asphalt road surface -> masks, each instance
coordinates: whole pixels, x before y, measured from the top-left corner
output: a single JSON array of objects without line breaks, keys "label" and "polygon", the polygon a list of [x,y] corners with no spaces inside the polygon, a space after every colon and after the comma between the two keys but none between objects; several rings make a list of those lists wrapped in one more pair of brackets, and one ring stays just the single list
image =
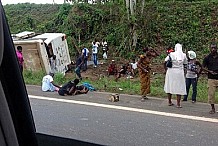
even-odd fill
[{"label": "asphalt road surface", "polygon": [[107,100],[111,93],[91,92],[85,95],[69,96],[63,97],[54,92],[42,92],[39,86],[27,86],[27,89],[29,96],[37,132],[56,136],[80,140],[103,145],[122,146],[205,146],[218,146],[218,141],[217,137],[218,129],[218,112],[211,116],[208,112],[210,108],[209,104],[197,103],[193,104],[190,102],[182,102],[183,108],[179,109],[175,107],[168,107],[166,99],[162,99],[151,97],[144,102],[139,101],[140,97],[135,95],[120,95],[120,102],[111,102]]}]

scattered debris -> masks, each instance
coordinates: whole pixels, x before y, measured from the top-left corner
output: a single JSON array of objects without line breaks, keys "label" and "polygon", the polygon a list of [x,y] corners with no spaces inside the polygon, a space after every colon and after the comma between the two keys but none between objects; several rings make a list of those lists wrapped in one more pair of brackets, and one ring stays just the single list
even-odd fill
[{"label": "scattered debris", "polygon": [[119,94],[113,94],[109,97],[109,101],[114,102],[118,102],[119,100]]}]

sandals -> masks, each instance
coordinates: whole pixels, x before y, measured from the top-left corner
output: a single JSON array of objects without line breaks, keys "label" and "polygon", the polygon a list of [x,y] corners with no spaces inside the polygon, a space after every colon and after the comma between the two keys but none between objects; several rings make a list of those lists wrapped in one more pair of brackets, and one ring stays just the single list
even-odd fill
[{"label": "sandals", "polygon": [[182,106],[181,105],[177,105],[177,108],[182,108]]},{"label": "sandals", "polygon": [[215,112],[215,110],[212,110],[208,113],[210,114],[214,114]]},{"label": "sandals", "polygon": [[149,98],[145,96],[144,95],[141,99],[142,103],[143,102]]},{"label": "sandals", "polygon": [[173,103],[169,103],[168,106],[174,106],[174,104]]}]

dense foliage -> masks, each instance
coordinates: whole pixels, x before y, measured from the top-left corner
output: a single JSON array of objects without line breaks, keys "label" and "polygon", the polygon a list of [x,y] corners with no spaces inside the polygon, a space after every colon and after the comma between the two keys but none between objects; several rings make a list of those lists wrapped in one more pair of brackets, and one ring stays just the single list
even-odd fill
[{"label": "dense foliage", "polygon": [[[10,28],[12,33],[17,33],[23,31],[48,32],[65,32],[68,36],[68,40],[71,55],[73,55],[76,51],[75,47],[81,47],[82,44],[90,48],[90,43],[95,38],[99,40],[106,39],[118,55],[122,55],[126,57],[130,57],[138,53],[139,48],[147,46],[153,47],[163,51],[162,57],[165,55],[163,49],[171,45],[172,47],[176,41],[181,42],[186,50],[193,49],[202,57],[206,53],[208,53],[208,44],[212,41],[216,40],[216,36],[218,36],[218,2],[204,1],[172,1],[154,1],[146,2],[144,9],[143,14],[138,12],[128,20],[125,7],[121,2],[116,1],[112,3],[98,4],[93,5],[84,3],[71,5],[67,4],[60,5],[54,4],[39,5],[26,3],[27,4],[8,5],[4,6]],[[133,22],[136,23],[136,30],[138,35],[137,46],[133,53],[129,46],[129,41],[131,41],[131,35],[129,29]]]}]

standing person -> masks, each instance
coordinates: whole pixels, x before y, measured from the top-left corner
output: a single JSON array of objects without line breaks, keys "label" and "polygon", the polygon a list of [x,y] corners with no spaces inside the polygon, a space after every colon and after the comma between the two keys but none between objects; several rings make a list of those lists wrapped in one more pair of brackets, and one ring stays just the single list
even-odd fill
[{"label": "standing person", "polygon": [[97,46],[96,41],[94,41],[92,47],[92,54],[94,65],[94,67],[97,67],[97,58],[98,48],[98,44]]},{"label": "standing person", "polygon": [[[196,60],[196,53],[193,51],[188,51],[188,60],[186,76],[186,90],[187,94],[185,95],[184,96],[183,101],[187,101],[190,87],[192,84],[192,103],[195,103],[196,102],[197,90],[197,83],[199,76],[199,75],[201,72],[202,65],[201,65],[199,61]],[[200,71],[199,69],[200,67]]]},{"label": "standing person", "polygon": [[177,98],[177,108],[181,108],[182,107],[180,103],[181,97],[182,95],[186,95],[186,88],[184,72],[184,64],[187,64],[187,60],[186,55],[182,50],[182,45],[178,43],[175,46],[175,52],[171,52],[169,55],[171,56],[169,58],[169,56],[166,57],[165,60],[166,62],[171,57],[172,61],[172,67],[167,69],[166,75],[165,77],[165,81],[164,90],[166,94],[167,92],[168,98],[168,105],[170,106],[174,105],[171,100],[172,96],[172,94],[176,94]]},{"label": "standing person", "polygon": [[22,52],[22,46],[17,46],[17,50],[16,53],[18,60],[19,66],[22,73],[23,71],[23,66],[24,60]]},{"label": "standing person", "polygon": [[83,54],[79,56],[76,60],[76,66],[75,70],[74,70],[76,74],[79,78],[81,80],[82,80],[81,71],[80,73],[81,69],[81,68],[84,63],[84,55]]},{"label": "standing person", "polygon": [[50,61],[51,71],[52,73],[56,73],[57,69],[56,64],[57,64],[56,59],[56,55],[54,55],[50,58],[49,63]]},{"label": "standing person", "polygon": [[102,47],[103,55],[103,59],[107,59],[107,55],[108,51],[107,53],[108,49],[108,48],[106,40],[102,40]]},{"label": "standing person", "polygon": [[208,73],[208,102],[211,106],[212,110],[208,113],[213,114],[215,113],[215,93],[216,89],[218,86],[218,60],[217,45],[214,43],[213,42],[210,46],[210,54],[205,57],[203,61],[203,67],[207,69]]},{"label": "standing person", "polygon": [[151,71],[150,65],[152,58],[158,56],[159,54],[158,52],[152,49],[146,48],[143,49],[144,54],[139,56],[141,57],[140,58],[137,64],[138,69],[139,73],[140,80],[141,86],[141,94],[142,96],[141,101],[145,101],[143,100],[148,99],[147,96],[148,93],[150,93],[150,69]]},{"label": "standing person", "polygon": [[84,57],[84,61],[82,69],[83,67],[83,71],[86,71],[87,69],[87,63],[88,59],[89,51],[88,49],[84,47],[82,50],[83,55]]},{"label": "standing person", "polygon": [[72,81],[70,81],[65,84],[59,89],[58,94],[62,96],[73,95],[75,95],[76,87],[77,84],[79,83],[79,79],[75,79]]},{"label": "standing person", "polygon": [[53,91],[58,91],[60,87],[61,86],[59,86],[54,83],[53,76],[54,78],[54,73],[52,73],[50,72],[49,74],[44,76],[42,80],[42,91],[47,92],[48,91],[55,92]]}]

